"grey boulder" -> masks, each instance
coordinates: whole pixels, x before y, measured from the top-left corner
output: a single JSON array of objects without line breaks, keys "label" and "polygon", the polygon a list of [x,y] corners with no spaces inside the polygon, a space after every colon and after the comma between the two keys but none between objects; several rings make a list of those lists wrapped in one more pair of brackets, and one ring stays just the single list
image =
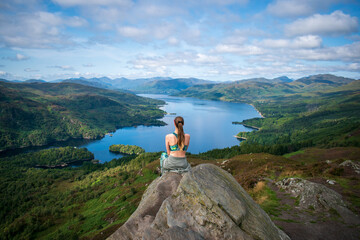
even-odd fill
[{"label": "grey boulder", "polygon": [[142,239],[146,240],[161,239],[181,240],[186,239],[198,240],[203,239],[235,239],[239,240],[262,239],[283,239],[290,239],[285,233],[275,226],[269,217],[236,181],[231,174],[212,164],[201,164],[182,176],[174,173],[169,173],[153,181],[144,195],[138,208],[125,224],[118,229],[109,239]]}]

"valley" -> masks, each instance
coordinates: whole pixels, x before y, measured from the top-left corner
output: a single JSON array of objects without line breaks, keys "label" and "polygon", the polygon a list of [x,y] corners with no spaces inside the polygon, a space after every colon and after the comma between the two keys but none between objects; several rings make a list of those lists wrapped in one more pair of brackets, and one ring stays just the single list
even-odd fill
[{"label": "valley", "polygon": [[[241,132],[237,136],[247,139],[234,146],[215,148],[205,151],[186,154],[192,167],[205,163],[214,164],[231,174],[270,217],[274,223],[293,239],[302,239],[311,237],[333,239],[359,239],[359,234],[360,194],[359,190],[360,148],[360,86],[358,80],[341,78],[330,75],[316,75],[289,82],[285,77],[274,81],[255,79],[242,82],[204,84],[190,86],[175,94],[182,97],[194,97],[205,99],[253,104],[261,113],[262,117],[255,111],[258,117],[229,121],[259,129],[255,131]],[[57,169],[36,169],[37,164],[46,165],[66,163],[81,159],[92,159],[94,155],[85,148],[66,147],[0,158],[1,226],[2,239],[24,238],[34,239],[105,239],[126,222],[137,207],[144,192],[152,181],[159,176],[159,157],[162,152],[154,151],[117,158],[101,164],[85,161],[80,167]],[[81,122],[79,130],[74,124],[70,136],[86,137],[85,132],[77,132],[85,126],[98,136],[114,128],[144,124],[161,125],[160,118],[165,113],[157,108],[163,101],[146,98],[142,98],[126,92],[112,91],[71,83],[22,83],[18,85],[11,83],[0,83],[3,94],[0,100],[7,118],[3,118],[2,132],[22,133],[25,139],[37,139],[32,135],[26,135],[26,131],[33,131],[32,127],[44,132],[40,136],[56,132],[51,126],[64,126],[56,116],[69,117]],[[316,202],[310,206],[301,204],[302,195],[292,195],[284,187],[288,178],[324,187],[332,194],[337,194],[348,210],[344,212],[333,205],[320,205],[315,198],[307,197],[306,202]],[[45,125],[42,116],[51,119],[55,124]],[[10,119],[17,119],[10,125],[5,125]],[[170,112],[177,112],[175,103]],[[67,133],[63,127],[62,136]],[[121,121],[114,121],[121,116]]]}]

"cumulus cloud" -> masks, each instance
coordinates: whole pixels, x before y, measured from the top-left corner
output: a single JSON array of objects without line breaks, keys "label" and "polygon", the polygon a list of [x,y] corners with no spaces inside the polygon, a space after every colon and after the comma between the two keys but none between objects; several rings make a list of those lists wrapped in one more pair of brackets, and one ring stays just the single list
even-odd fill
[{"label": "cumulus cloud", "polygon": [[128,62],[133,68],[140,69],[155,69],[159,68],[164,67],[168,68],[172,66],[218,66],[223,64],[223,57],[206,54],[191,52],[178,52],[176,53],[167,54],[160,56],[139,56],[134,60]]},{"label": "cumulus cloud", "polygon": [[313,34],[314,35],[335,35],[350,34],[358,31],[359,26],[358,19],[342,12],[338,10],[334,12],[329,15],[316,14],[310,17],[302,19],[297,20],[292,23],[285,26],[285,33],[290,36],[303,35]]},{"label": "cumulus cloud", "polygon": [[226,44],[220,44],[215,47],[215,52],[222,53],[232,53],[240,55],[245,55],[243,56],[250,55],[260,55],[265,53],[265,51],[263,48],[253,45],[246,45]]},{"label": "cumulus cloud", "polygon": [[83,67],[89,67],[90,68],[95,66],[92,64],[83,64]]},{"label": "cumulus cloud", "polygon": [[328,8],[330,6],[335,3],[340,2],[340,0],[315,0],[317,1],[311,0],[275,0],[275,1],[271,3],[267,6],[267,10],[270,14],[281,17],[293,17],[306,16],[314,13],[317,11]]},{"label": "cumulus cloud", "polygon": [[29,58],[29,57],[22,54],[17,53],[16,55],[12,57],[7,57],[2,59],[5,59],[13,61],[21,61],[28,60]]},{"label": "cumulus cloud", "polygon": [[55,68],[65,71],[74,71],[74,68],[72,66],[66,65],[56,65],[54,66],[48,66],[51,68]]},{"label": "cumulus cloud", "polygon": [[322,46],[322,39],[318,36],[311,35],[307,35],[305,36],[300,36],[293,39],[266,39],[262,40],[259,44],[262,46],[270,48],[317,48]]},{"label": "cumulus cloud", "polygon": [[298,59],[302,59],[316,61],[338,61],[340,60],[344,62],[359,62],[360,60],[360,42],[354,42],[354,43],[341,46],[331,47],[316,49],[302,49],[295,52],[294,53]]},{"label": "cumulus cloud", "polygon": [[84,26],[87,21],[79,17],[64,17],[60,14],[41,11],[28,13],[24,12],[17,13],[16,17],[0,14],[0,30],[2,34],[0,36],[0,43],[2,43],[6,46],[12,47],[31,48],[51,48],[75,44],[63,32],[64,26],[77,27]]},{"label": "cumulus cloud", "polygon": [[29,68],[25,68],[24,71],[27,72],[39,72],[39,70]]},{"label": "cumulus cloud", "polygon": [[130,0],[100,0],[102,1],[96,0],[54,0],[52,1],[62,6],[70,7],[71,6],[87,6],[92,5],[101,6],[101,5],[105,6],[110,5],[127,6],[132,5],[132,1]]},{"label": "cumulus cloud", "polygon": [[126,37],[135,38],[140,39],[138,38],[142,38],[148,34],[148,30],[147,29],[139,28],[130,26],[126,26],[124,27],[120,27],[118,30],[120,34]]},{"label": "cumulus cloud", "polygon": [[173,45],[178,45],[179,44],[179,40],[175,37],[169,37],[168,40],[168,44]]}]

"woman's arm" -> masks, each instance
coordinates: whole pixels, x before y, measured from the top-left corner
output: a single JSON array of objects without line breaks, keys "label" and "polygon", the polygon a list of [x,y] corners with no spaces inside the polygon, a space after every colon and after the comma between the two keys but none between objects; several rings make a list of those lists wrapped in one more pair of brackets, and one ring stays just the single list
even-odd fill
[{"label": "woman's arm", "polygon": [[190,135],[189,134],[185,134],[185,145],[189,146],[188,147],[189,149],[190,139]]},{"label": "woman's arm", "polygon": [[168,135],[166,135],[165,140],[166,151],[169,156],[170,154],[170,150],[168,138]]}]

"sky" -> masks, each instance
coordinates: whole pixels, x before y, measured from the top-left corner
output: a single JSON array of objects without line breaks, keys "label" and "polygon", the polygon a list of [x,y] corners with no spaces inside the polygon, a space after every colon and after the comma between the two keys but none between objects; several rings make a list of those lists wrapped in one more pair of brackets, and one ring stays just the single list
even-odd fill
[{"label": "sky", "polygon": [[10,80],[41,79],[48,81],[76,77],[92,78],[106,76],[110,78],[191,77],[219,81],[230,81],[258,77],[274,78],[281,76],[287,76],[294,79],[310,75],[327,73],[351,78],[360,79],[360,34],[359,29],[360,1],[352,0],[212,0],[152,0],[0,0],[0,77]]}]

